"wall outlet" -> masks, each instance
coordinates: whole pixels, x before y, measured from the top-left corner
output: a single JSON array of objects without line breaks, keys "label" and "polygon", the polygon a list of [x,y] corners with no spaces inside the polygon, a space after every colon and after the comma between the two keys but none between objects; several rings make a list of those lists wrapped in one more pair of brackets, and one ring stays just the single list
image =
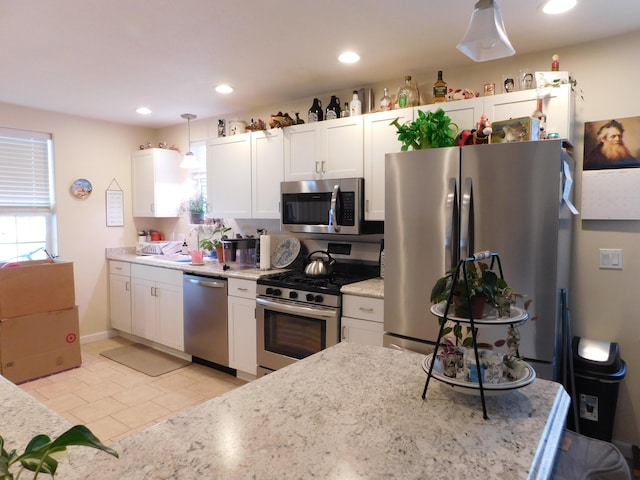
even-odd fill
[{"label": "wall outlet", "polygon": [[623,270],[623,249],[600,249],[600,258],[599,269],[610,269]]}]

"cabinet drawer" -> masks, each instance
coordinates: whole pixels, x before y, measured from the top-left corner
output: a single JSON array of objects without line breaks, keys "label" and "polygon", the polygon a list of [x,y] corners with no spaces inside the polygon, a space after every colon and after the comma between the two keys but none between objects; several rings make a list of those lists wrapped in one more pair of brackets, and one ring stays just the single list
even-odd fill
[{"label": "cabinet drawer", "polygon": [[241,279],[230,278],[228,282],[228,295],[238,297],[251,299],[255,299],[256,295],[256,282],[251,280],[247,280]]},{"label": "cabinet drawer", "polygon": [[350,295],[343,295],[343,310],[342,314],[345,316],[379,322],[383,323],[384,307],[384,299],[365,297]]},{"label": "cabinet drawer", "polygon": [[159,267],[136,264],[131,264],[131,277],[174,285],[182,286],[182,271]]},{"label": "cabinet drawer", "polygon": [[114,274],[129,276],[131,269],[131,264],[127,262],[118,261],[110,260],[109,263],[109,273]]}]

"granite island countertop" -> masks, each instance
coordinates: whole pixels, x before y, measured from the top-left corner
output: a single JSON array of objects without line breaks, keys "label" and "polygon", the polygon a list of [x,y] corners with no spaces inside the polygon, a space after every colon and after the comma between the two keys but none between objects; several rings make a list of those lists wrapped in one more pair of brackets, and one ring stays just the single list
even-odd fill
[{"label": "granite island countertop", "polygon": [[[480,398],[460,393],[437,381],[430,382],[426,400],[420,398],[426,377],[421,367],[422,355],[412,352],[342,342],[295,364],[266,376],[111,445],[120,455],[120,460],[87,448],[71,447],[70,458],[60,462],[59,475],[67,480],[92,478],[107,479],[302,479],[457,478],[502,479],[549,478],[568,406],[568,396],[560,384],[538,379],[528,386],[502,395],[487,398],[488,421],[483,419]],[[50,418],[40,419],[42,408],[30,402],[3,402],[0,411],[3,421],[3,434],[9,443],[16,429],[61,428],[60,422]]]}]

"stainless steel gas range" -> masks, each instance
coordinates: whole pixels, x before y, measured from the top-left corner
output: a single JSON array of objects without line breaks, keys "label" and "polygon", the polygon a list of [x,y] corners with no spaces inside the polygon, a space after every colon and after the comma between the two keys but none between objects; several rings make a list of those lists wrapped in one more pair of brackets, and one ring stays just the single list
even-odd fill
[{"label": "stainless steel gas range", "polygon": [[261,277],[257,280],[257,298],[256,302],[258,375],[261,376],[286,366],[335,344],[340,341],[340,324],[342,300],[340,290],[344,285],[379,276],[379,243],[351,242],[324,242],[305,240],[306,251],[326,251],[335,260],[330,276],[311,276],[304,271],[308,259],[297,262],[295,267],[290,270]]}]

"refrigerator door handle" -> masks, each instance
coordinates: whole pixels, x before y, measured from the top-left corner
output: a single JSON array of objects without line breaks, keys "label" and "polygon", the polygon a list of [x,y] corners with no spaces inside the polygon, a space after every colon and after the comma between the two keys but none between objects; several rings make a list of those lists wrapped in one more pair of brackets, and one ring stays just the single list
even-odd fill
[{"label": "refrigerator door handle", "polygon": [[444,244],[446,265],[446,270],[449,270],[457,265],[458,261],[457,254],[458,249],[455,248],[456,238],[458,228],[455,221],[458,215],[457,186],[457,178],[450,178],[447,186],[445,207],[446,211],[445,214],[445,240]]},{"label": "refrigerator door handle", "polygon": [[461,212],[460,235],[460,252],[461,258],[467,258],[472,254],[474,249],[473,232],[473,196],[472,179],[468,177],[464,179],[463,188],[461,198]]}]

